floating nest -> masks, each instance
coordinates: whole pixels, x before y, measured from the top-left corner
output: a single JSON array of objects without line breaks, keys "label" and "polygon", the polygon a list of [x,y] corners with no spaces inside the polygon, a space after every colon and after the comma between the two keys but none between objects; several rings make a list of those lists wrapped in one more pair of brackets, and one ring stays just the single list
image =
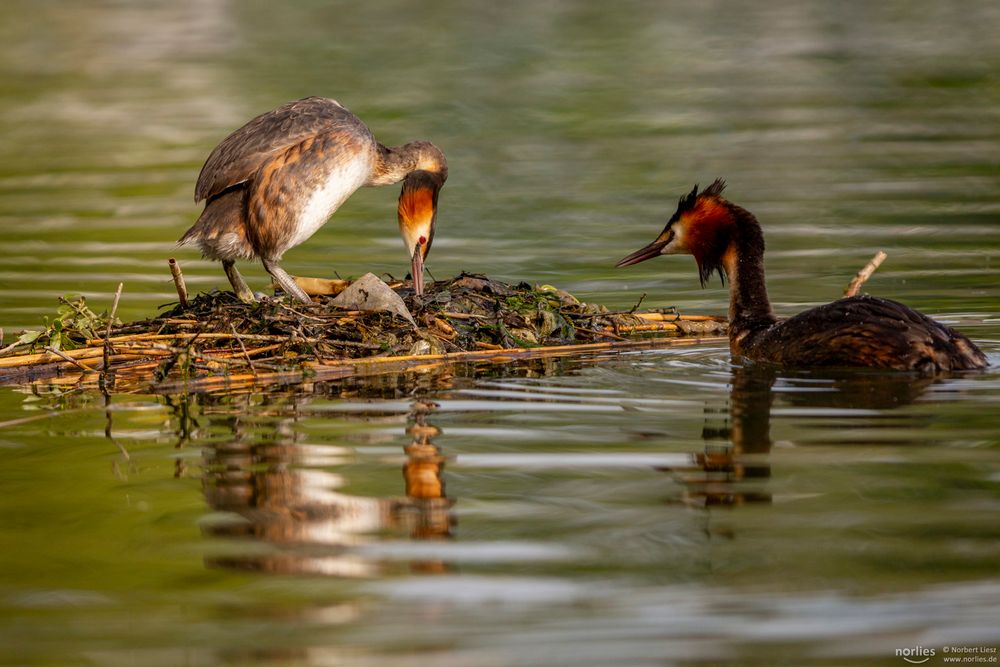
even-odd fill
[{"label": "floating nest", "polygon": [[425,363],[465,360],[507,361],[516,358],[576,354],[595,350],[661,346],[678,342],[678,337],[713,337],[725,334],[725,318],[681,315],[673,311],[610,311],[602,306],[583,303],[567,292],[550,286],[510,285],[481,275],[463,274],[455,278],[428,284],[423,297],[415,297],[407,283],[388,284],[403,300],[413,320],[392,313],[344,309],[330,296],[318,296],[312,304],[293,303],[283,298],[265,298],[251,305],[239,301],[230,291],[202,294],[151,319],[123,324],[107,313],[93,313],[83,299],[65,300],[43,330],[24,332],[14,344],[0,350],[0,384],[23,383],[45,378],[99,385],[103,389],[164,389],[210,387],[357,374],[362,367],[407,368]]}]

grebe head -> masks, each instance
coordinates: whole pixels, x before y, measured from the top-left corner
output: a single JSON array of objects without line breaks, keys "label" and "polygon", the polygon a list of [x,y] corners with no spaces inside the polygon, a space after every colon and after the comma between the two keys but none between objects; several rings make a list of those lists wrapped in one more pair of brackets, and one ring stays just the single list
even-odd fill
[{"label": "grebe head", "polygon": [[437,212],[438,194],[447,177],[447,164],[442,153],[429,142],[414,142],[423,146],[418,154],[417,169],[408,174],[404,179],[398,202],[398,220],[401,234],[411,261],[411,274],[416,295],[422,294],[423,286],[423,265],[433,240]]},{"label": "grebe head", "polygon": [[722,179],[718,179],[699,194],[697,184],[688,195],[680,197],[677,209],[665,226],[661,234],[651,243],[625,257],[616,264],[618,268],[636,264],[661,255],[680,254],[690,254],[694,256],[698,265],[701,282],[705,284],[713,272],[718,271],[722,276],[722,259],[731,241],[736,221],[730,203],[721,196],[726,184]]}]

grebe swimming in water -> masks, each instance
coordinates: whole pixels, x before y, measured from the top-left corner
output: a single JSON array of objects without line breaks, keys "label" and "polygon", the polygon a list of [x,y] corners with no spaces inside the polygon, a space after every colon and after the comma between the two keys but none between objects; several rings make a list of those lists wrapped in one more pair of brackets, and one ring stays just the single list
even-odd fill
[{"label": "grebe swimming in water", "polygon": [[896,301],[868,296],[847,297],[806,311],[780,322],[773,313],[766,290],[763,262],[764,237],[755,215],[721,197],[725,184],[720,178],[699,194],[697,186],[683,198],[662,232],[653,242],[619,261],[617,267],[633,265],[660,255],[687,254],[694,255],[703,287],[714,271],[730,280],[729,337],[732,355],[786,366],[867,367],[924,372],[975,369],[986,367],[986,357],[967,337]]},{"label": "grebe swimming in water", "polygon": [[220,260],[237,296],[249,302],[254,296],[235,266],[235,260],[258,258],[283,291],[308,304],[311,299],[278,264],[285,252],[310,238],[358,187],[392,184],[404,180],[398,203],[398,223],[411,263],[411,274],[416,294],[423,293],[423,264],[433,241],[439,191],[448,176],[447,162],[442,152],[430,142],[418,141],[390,149],[379,143],[361,120],[333,99],[311,97],[289,103],[255,118],[225,138],[212,152],[202,168],[195,190],[195,201],[207,200],[204,212],[178,243],[197,245],[205,257]]}]

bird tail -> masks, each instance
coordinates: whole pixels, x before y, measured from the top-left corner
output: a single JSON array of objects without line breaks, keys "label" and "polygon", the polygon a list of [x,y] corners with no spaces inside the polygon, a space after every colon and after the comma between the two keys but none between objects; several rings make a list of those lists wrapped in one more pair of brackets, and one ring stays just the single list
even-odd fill
[{"label": "bird tail", "polygon": [[178,245],[192,245],[199,247],[205,257],[217,260],[252,259],[256,255],[249,241],[244,221],[243,209],[244,189],[240,187],[222,193],[209,201],[198,220],[178,241]]}]

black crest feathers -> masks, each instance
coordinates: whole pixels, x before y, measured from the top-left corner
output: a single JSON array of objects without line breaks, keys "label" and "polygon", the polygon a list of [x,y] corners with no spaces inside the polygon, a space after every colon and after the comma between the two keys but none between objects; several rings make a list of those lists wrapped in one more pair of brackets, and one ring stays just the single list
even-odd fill
[{"label": "black crest feathers", "polygon": [[727,185],[723,179],[718,178],[699,194],[697,183],[687,195],[681,196],[678,202],[678,207],[669,222],[673,222],[679,219],[681,215],[694,209],[699,196],[708,196],[719,197]]},{"label": "black crest feathers", "polygon": [[713,196],[717,197],[721,195],[726,186],[726,182],[722,178],[717,178],[714,182],[703,191],[701,195],[708,196]]},{"label": "black crest feathers", "polygon": [[674,216],[675,220],[682,214],[693,209],[697,200],[698,194],[698,185],[696,184],[689,194],[681,196],[678,202],[678,206]]}]

